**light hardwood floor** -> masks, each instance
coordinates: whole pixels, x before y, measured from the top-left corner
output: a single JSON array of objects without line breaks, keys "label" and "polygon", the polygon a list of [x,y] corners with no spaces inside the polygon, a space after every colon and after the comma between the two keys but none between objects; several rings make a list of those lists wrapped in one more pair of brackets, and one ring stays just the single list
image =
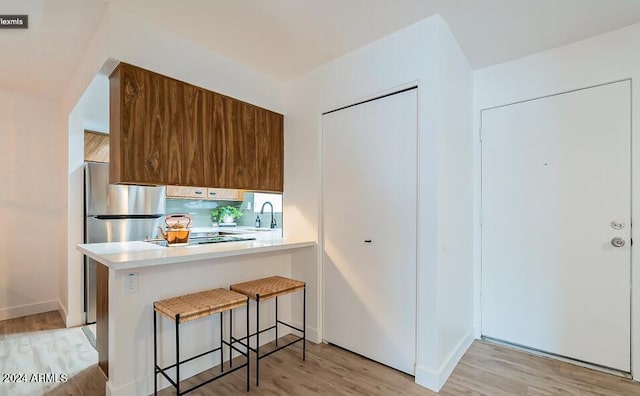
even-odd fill
[{"label": "light hardwood floor", "polygon": [[[476,341],[466,353],[439,394],[444,396],[461,395],[574,395],[625,396],[640,395],[640,384],[630,380],[519,351],[482,341]],[[331,345],[307,343],[307,360],[302,363],[300,347],[288,348],[260,361],[261,380],[260,387],[256,388],[252,377],[251,395],[438,395],[415,384],[412,377]],[[96,365],[87,370],[53,391],[50,395],[98,396],[104,394],[105,379]],[[57,313],[48,313],[0,322],[0,335],[40,330],[57,329],[63,327],[63,322]],[[190,393],[194,395],[246,395],[244,369]],[[189,386],[199,378],[185,380],[182,386]],[[160,395],[173,395],[172,389],[165,389]],[[206,377],[209,373],[205,372],[198,377]]]}]

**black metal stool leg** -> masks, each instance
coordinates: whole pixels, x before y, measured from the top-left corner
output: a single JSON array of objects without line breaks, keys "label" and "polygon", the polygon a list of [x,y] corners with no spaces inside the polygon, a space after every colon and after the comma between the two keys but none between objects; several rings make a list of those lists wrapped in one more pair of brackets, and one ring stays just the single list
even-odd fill
[{"label": "black metal stool leg", "polygon": [[259,341],[260,327],[259,315],[260,303],[260,297],[258,294],[256,297],[256,386],[259,386],[259,358],[260,360],[259,351],[260,345]]},{"label": "black metal stool leg", "polygon": [[246,377],[247,392],[251,391],[250,390],[250,367],[249,363],[250,361],[249,338],[249,300],[247,297],[246,314],[246,337],[247,342],[246,357],[247,360]]},{"label": "black metal stool leg", "polygon": [[[229,341],[231,346],[233,343],[233,310],[231,310],[230,313],[230,322],[229,326],[230,330],[229,335]],[[232,359],[233,361],[233,350],[230,345],[230,368],[234,367],[233,366]],[[248,310],[248,306],[247,304],[247,308]]]},{"label": "black metal stool leg", "polygon": [[306,283],[305,286],[303,290],[303,329],[302,327],[303,333],[303,361],[306,360]]},{"label": "black metal stool leg", "polygon": [[275,345],[278,346],[278,296],[276,296],[275,299]]},{"label": "black metal stool leg", "polygon": [[[221,336],[220,345],[220,360],[221,372],[224,372],[224,353],[223,332],[223,316],[224,312],[220,312],[220,338]],[[231,355],[231,350],[230,353]]]},{"label": "black metal stool leg", "polygon": [[154,343],[154,395],[157,395],[157,375],[158,373],[157,369],[158,365],[157,360],[157,336],[156,313],[155,308],[154,306],[153,313],[153,319],[154,335],[153,339]]},{"label": "black metal stool leg", "polygon": [[180,362],[179,355],[179,320],[180,316],[176,315],[175,319],[176,335],[176,387],[177,395],[180,395],[180,377],[179,366]]}]

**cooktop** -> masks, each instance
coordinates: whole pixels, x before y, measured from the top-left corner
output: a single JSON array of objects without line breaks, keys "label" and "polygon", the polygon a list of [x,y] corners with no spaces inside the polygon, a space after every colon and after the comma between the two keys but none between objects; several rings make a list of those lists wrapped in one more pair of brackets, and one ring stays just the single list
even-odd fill
[{"label": "cooktop", "polygon": [[234,242],[256,240],[254,237],[236,236],[222,235],[224,236],[216,236],[198,237],[190,238],[187,243],[171,244],[170,246],[165,239],[154,239],[144,240],[146,242],[154,244],[165,247],[192,246],[197,245],[217,243]]}]

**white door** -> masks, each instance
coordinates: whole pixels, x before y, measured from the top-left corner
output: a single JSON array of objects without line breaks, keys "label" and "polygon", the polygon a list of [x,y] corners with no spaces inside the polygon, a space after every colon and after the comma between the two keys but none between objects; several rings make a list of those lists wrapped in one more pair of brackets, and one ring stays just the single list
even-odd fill
[{"label": "white door", "polygon": [[[623,81],[482,111],[482,335],[554,354],[627,372],[630,365],[630,81]],[[621,238],[625,246],[613,247],[612,238]]]},{"label": "white door", "polygon": [[324,281],[324,340],[413,375],[415,359],[416,295],[417,127],[417,93],[415,89],[323,115],[323,171]]}]

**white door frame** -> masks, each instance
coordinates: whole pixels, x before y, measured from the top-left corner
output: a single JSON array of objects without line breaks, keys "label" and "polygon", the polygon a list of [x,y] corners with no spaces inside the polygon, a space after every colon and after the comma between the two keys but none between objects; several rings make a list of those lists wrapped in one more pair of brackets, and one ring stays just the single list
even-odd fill
[{"label": "white door frame", "polygon": [[[474,334],[477,340],[482,337],[481,319],[482,315],[482,279],[481,275],[482,267],[482,155],[482,115],[484,111],[550,97],[603,86],[629,80],[630,86],[631,129],[630,156],[631,175],[630,186],[630,207],[631,225],[635,220],[633,207],[634,187],[633,181],[636,164],[634,158],[634,130],[633,115],[635,110],[633,104],[633,79],[629,77],[552,93],[480,109],[476,116],[477,127],[475,131],[477,139],[474,139],[474,164],[474,177],[475,181],[474,198],[474,211],[476,215],[474,249],[474,283],[475,287],[474,316]],[[634,301],[640,297],[634,293],[638,286],[640,279],[634,270],[634,250],[633,245],[634,231],[632,226],[631,233],[630,255],[631,259],[630,265],[631,271],[631,301],[630,320],[631,348],[629,352],[631,357],[631,377],[636,381],[640,381],[640,367],[634,364],[634,358],[640,357],[640,334],[634,335],[635,321],[640,319],[634,312],[635,306]],[[595,366],[550,354],[533,351],[542,355],[549,355],[556,359],[587,367],[594,368],[601,371],[609,371],[599,366]],[[611,370],[612,373],[625,376],[620,372]]]}]

